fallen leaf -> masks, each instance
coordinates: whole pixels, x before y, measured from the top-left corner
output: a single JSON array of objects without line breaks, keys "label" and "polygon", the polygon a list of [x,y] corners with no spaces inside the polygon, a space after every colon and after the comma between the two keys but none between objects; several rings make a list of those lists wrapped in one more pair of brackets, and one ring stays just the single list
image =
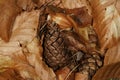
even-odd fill
[{"label": "fallen leaf", "polygon": [[[106,65],[118,62],[120,61],[119,59],[120,55],[120,40],[119,35],[120,35],[119,31],[120,27],[119,25],[120,19],[119,21],[120,16],[114,18],[117,18],[113,20],[115,21],[113,22],[116,22],[116,36],[118,36],[117,40],[118,38],[118,43],[114,44],[114,46],[108,49],[108,50],[105,55],[104,64],[105,65]],[[118,0],[117,1],[115,7],[115,12],[117,9],[118,11],[117,11],[119,16],[120,13],[120,9],[119,11],[120,7],[119,5],[120,3],[120,1]],[[114,33],[115,35],[115,30]],[[113,43],[115,43],[114,41]],[[117,21],[118,21],[118,22],[117,23]]]},{"label": "fallen leaf", "polygon": [[84,74],[78,72],[78,73],[75,74],[75,80],[88,80],[88,75]]},{"label": "fallen leaf", "polygon": [[68,67],[63,67],[65,68],[60,69],[55,72],[58,79],[59,80],[74,80],[74,74],[72,72],[69,76],[70,70]]},{"label": "fallen leaf", "polygon": [[[91,5],[93,9],[93,20],[94,18],[93,22],[93,26],[98,36],[101,49],[101,51],[103,51],[104,53],[105,50],[117,45],[120,39],[120,31],[119,33],[120,27],[120,17],[119,15],[120,11],[119,13],[118,1],[120,4],[120,1],[118,0],[103,0],[105,1],[97,0],[90,0]],[[113,53],[111,54],[115,54],[117,53]]]},{"label": "fallen leaf", "polygon": [[79,30],[79,34],[83,34],[81,36],[85,38],[87,40],[89,40],[88,32],[88,28],[86,27],[84,28],[78,28]]},{"label": "fallen leaf", "polygon": [[[61,29],[69,29],[69,28],[72,28],[73,24],[70,20],[69,18],[72,18],[68,16],[66,14],[63,14],[63,13],[55,13],[55,14],[50,14],[48,15],[48,20],[51,20],[58,24],[58,25],[61,25],[59,26]],[[68,18],[69,17],[69,18]]]},{"label": "fallen leaf", "polygon": [[58,24],[61,29],[65,29],[65,30],[67,29],[68,30],[72,28],[72,26],[79,35],[80,33],[80,37],[81,35],[87,42],[88,38],[88,33],[87,28],[83,28],[83,27],[87,27],[91,25],[92,20],[92,16],[89,15],[85,7],[70,9],[66,9],[53,6],[49,6],[47,11],[49,14],[47,18],[49,20],[51,20]]},{"label": "fallen leaf", "polygon": [[61,4],[61,0],[31,0],[35,3],[35,5],[36,3],[38,8],[47,6],[48,4],[51,5],[51,4],[56,6],[63,7]]},{"label": "fallen leaf", "polygon": [[10,40],[12,42],[17,42],[15,41],[22,43],[28,43],[32,41],[36,36],[37,35],[37,31],[39,19],[38,16],[39,18],[39,11],[33,11],[29,12],[24,12],[20,15],[18,15],[15,21],[14,26],[12,30],[12,34]]},{"label": "fallen leaf", "polygon": [[116,63],[104,66],[100,69],[97,71],[92,80],[119,80],[120,78],[120,62],[119,62],[117,63]]},{"label": "fallen leaf", "polygon": [[19,13],[21,11],[20,7],[19,9],[15,2],[15,0],[0,0],[0,36],[4,41],[8,42],[10,38],[12,31],[13,24],[16,17]]},{"label": "fallen leaf", "polygon": [[[56,77],[52,69],[50,68],[43,62],[42,57],[42,48],[41,44],[36,36],[37,36],[37,31],[39,19],[39,15],[40,11],[36,10],[37,11],[25,12],[21,13],[21,15],[17,16],[15,21],[14,26],[12,30],[12,34],[9,42],[7,43],[6,43],[2,40],[0,40],[0,55],[2,55],[5,57],[9,57],[7,58],[9,59],[4,62],[1,63],[4,64],[6,64],[5,69],[8,70],[12,67],[13,69],[17,70],[21,77],[25,79],[40,80],[56,80]],[[9,62],[9,64],[8,64],[5,63]],[[3,70],[2,67],[0,70]],[[11,66],[12,61],[13,63]]]},{"label": "fallen leaf", "polygon": [[2,73],[3,72],[8,68],[14,68],[12,67],[16,65],[15,64],[13,60],[11,60],[13,59],[8,56],[0,55],[0,72]]},{"label": "fallen leaf", "polygon": [[113,46],[112,48],[108,48],[110,49],[106,52],[104,60],[104,65],[112,64],[113,63],[120,62],[120,41],[117,45],[116,43],[116,46]]},{"label": "fallen leaf", "polygon": [[87,52],[87,49],[85,45],[87,42],[87,40],[86,42],[82,36],[81,37],[77,37],[79,36],[77,33],[73,32],[66,31],[62,31],[61,33],[65,41],[65,45],[69,46],[68,47],[68,49],[70,49],[72,51],[79,51],[80,50],[84,52]]},{"label": "fallen leaf", "polygon": [[9,70],[4,71],[6,72],[0,73],[0,80],[26,80],[24,79],[20,76],[19,72],[17,72],[17,71],[13,69],[9,69]]},{"label": "fallen leaf", "polygon": [[71,0],[73,1],[66,0],[62,0],[62,2],[63,8],[72,9],[77,8],[86,7],[88,11],[88,12],[91,16],[91,6],[90,6],[88,1],[86,0]]},{"label": "fallen leaf", "polygon": [[66,8],[66,13],[70,15],[71,15],[72,19],[76,22],[78,28],[76,29],[78,29],[78,33],[86,40],[89,40],[88,31],[88,27],[91,25],[92,21],[92,16],[88,14],[88,12],[86,8],[87,7],[81,7],[81,8],[67,9]]},{"label": "fallen leaf", "polygon": [[71,14],[71,16],[75,21],[78,25],[79,23],[79,27],[86,27],[90,26],[92,21],[92,17],[88,12],[87,8],[85,6],[83,7],[71,9],[66,9],[66,13],[69,14]]},{"label": "fallen leaf", "polygon": [[17,0],[16,2],[18,6],[22,9],[26,11],[29,11],[35,8],[36,6],[36,4],[31,0]]}]

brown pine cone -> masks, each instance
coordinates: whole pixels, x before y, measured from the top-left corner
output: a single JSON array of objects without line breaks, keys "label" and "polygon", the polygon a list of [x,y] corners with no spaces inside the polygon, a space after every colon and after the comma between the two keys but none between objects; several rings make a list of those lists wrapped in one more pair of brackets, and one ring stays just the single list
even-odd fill
[{"label": "brown pine cone", "polygon": [[[58,24],[55,23],[54,19],[48,19],[46,23],[46,19],[49,12],[47,14],[46,11],[44,15],[44,12],[40,18],[41,20],[42,18],[42,22],[40,19],[41,23],[40,21],[40,26],[39,35],[41,39],[41,34],[45,33],[44,34],[44,37],[42,41],[43,43],[43,50],[44,48],[43,53],[44,59],[47,64],[55,70],[59,68],[63,67],[69,64],[70,66],[73,61],[76,62],[78,62],[75,60],[75,56],[73,56],[76,52],[81,51],[88,54],[89,50],[86,45],[89,45],[89,43],[85,41],[84,40],[80,35],[75,32],[73,28],[69,27],[69,31],[67,27],[67,29],[60,28],[60,23]],[[63,19],[67,20],[69,19],[65,18]],[[83,59],[83,61],[87,60],[85,59],[87,58]],[[64,17],[63,15],[62,18]],[[45,23],[46,25],[43,24]]]},{"label": "brown pine cone", "polygon": [[[49,13],[46,13],[46,9],[44,9],[41,14],[40,17],[41,21],[40,19],[39,29],[38,30],[39,36],[42,41],[43,45],[43,50],[44,48],[43,53],[43,58],[44,60],[48,65],[49,66],[52,68],[54,69],[52,70],[57,70],[57,69],[62,67],[66,65],[68,62],[68,56],[70,55],[66,54],[67,52],[66,48],[65,50],[64,41],[62,37],[61,39],[60,30],[58,27],[59,26],[53,23],[52,25],[52,22],[48,21],[46,23],[47,15]],[[44,38],[43,36],[44,34]]]},{"label": "brown pine cone", "polygon": [[61,33],[59,27],[56,26],[59,26],[55,24],[51,25],[53,24],[48,24],[47,27],[46,32],[44,36],[44,41],[43,39],[44,43],[43,41],[44,55],[44,57],[47,64],[55,70],[68,64],[68,62],[71,62],[69,60],[71,55],[68,51],[67,48],[64,43],[64,39],[61,37]]},{"label": "brown pine cone", "polygon": [[92,77],[99,68],[103,65],[102,61],[103,61],[101,57],[99,55],[95,55],[85,54],[80,62],[80,64],[81,64],[79,68],[79,72],[88,76],[89,79],[87,80],[91,80]]}]

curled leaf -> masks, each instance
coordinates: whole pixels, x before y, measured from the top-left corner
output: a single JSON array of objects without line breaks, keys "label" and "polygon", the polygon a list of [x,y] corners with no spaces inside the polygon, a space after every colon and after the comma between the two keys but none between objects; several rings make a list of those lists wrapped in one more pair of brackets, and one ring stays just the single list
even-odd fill
[{"label": "curled leaf", "polygon": [[5,0],[0,0],[0,36],[4,41],[8,42],[10,38],[12,31],[13,24],[16,17],[19,13],[21,11],[20,8],[19,9],[15,2],[15,0],[7,0],[3,1]]},{"label": "curled leaf", "polygon": [[68,67],[64,67],[64,68],[57,70],[56,73],[58,80],[74,80],[74,73],[71,73],[69,76],[70,70]]},{"label": "curled leaf", "polygon": [[[114,14],[115,19],[112,20],[114,20],[114,24],[117,25],[112,27],[116,28],[116,31],[113,32],[113,35],[116,35],[116,40],[109,42],[114,44],[114,46],[110,48],[109,48],[107,52],[106,53],[104,61],[104,65],[106,65],[118,62],[120,61],[119,56],[120,58],[120,33],[119,32],[120,28],[119,24],[120,20],[120,15],[119,17],[120,13],[120,9],[119,11],[120,8],[119,3],[120,5],[120,1],[118,0],[114,3],[117,3],[113,6],[115,6],[114,11],[115,11]],[[116,42],[117,40],[117,44]],[[116,13],[117,13],[117,14],[116,15]]]},{"label": "curled leaf", "polygon": [[92,19],[92,17],[88,12],[87,8],[85,6],[83,7],[71,9],[66,9],[66,13],[69,14],[71,14],[71,16],[75,21],[78,25],[79,23],[79,27],[83,26],[81,27],[86,27],[90,25],[91,25]]},{"label": "curled leaf", "polygon": [[105,55],[104,64],[105,65],[111,64],[114,63],[120,62],[120,41],[117,45],[116,43],[116,46],[114,46],[107,51]]},{"label": "curled leaf", "polygon": [[66,68],[63,68],[59,70],[56,71],[56,74],[58,78],[58,80],[65,80],[66,77],[70,71],[69,68],[65,67]]},{"label": "curled leaf", "polygon": [[117,63],[116,63],[109,65],[105,66],[98,70],[96,74],[94,76],[92,80],[112,80],[110,79],[115,80],[119,79],[118,80],[120,79],[120,62]]},{"label": "curled leaf", "polygon": [[75,76],[75,80],[88,80],[88,76],[85,74],[80,73],[76,73]]},{"label": "curled leaf", "polygon": [[63,29],[66,28],[72,28],[72,24],[73,25],[69,19],[70,17],[62,13],[55,13],[57,14],[52,14],[48,15],[48,19],[50,19],[59,25],[61,26],[59,27]]},{"label": "curled leaf", "polygon": [[71,9],[77,8],[86,7],[88,11],[88,12],[91,16],[91,6],[90,6],[88,1],[86,0],[71,0],[73,1],[66,0],[62,0],[62,4],[64,8]]},{"label": "curled leaf", "polygon": [[93,22],[93,26],[98,36],[100,43],[101,51],[105,51],[105,50],[110,48],[114,46],[116,46],[116,45],[118,42],[120,38],[120,31],[119,33],[120,27],[120,20],[119,11],[118,4],[119,0],[103,0],[105,1],[97,0],[91,0],[90,3],[91,1],[91,5],[93,9],[93,16],[94,20]]},{"label": "curled leaf", "polygon": [[69,46],[68,47],[68,49],[75,51],[82,50],[80,51],[86,52],[87,50],[85,46],[85,45],[87,41],[83,40],[85,39],[81,37],[83,36],[79,37],[78,38],[79,35],[74,32],[64,31],[61,33],[65,41],[65,45]]}]

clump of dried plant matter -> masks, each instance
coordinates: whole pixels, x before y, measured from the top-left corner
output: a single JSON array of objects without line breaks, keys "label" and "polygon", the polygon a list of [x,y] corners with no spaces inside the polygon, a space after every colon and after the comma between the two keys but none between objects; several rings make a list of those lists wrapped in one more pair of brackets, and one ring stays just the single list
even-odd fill
[{"label": "clump of dried plant matter", "polygon": [[120,9],[119,11],[120,5],[120,0],[103,0],[105,1],[97,0],[71,0],[73,1],[67,0],[9,0],[1,0],[0,3],[0,34],[0,80],[8,80],[6,79],[14,80],[70,80],[94,80],[119,79],[119,54],[120,50],[119,33],[120,26],[119,25],[120,21],[119,17]]}]

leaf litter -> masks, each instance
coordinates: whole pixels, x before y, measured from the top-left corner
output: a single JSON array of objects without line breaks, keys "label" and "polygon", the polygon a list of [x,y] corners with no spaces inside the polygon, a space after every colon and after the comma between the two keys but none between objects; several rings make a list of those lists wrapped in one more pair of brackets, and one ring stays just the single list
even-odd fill
[{"label": "leaf litter", "polygon": [[[113,1],[104,0],[103,2],[99,0],[98,1],[94,0],[71,0],[73,1],[65,0],[52,0],[54,1],[46,0],[23,0],[25,1],[19,0],[12,0],[16,6],[11,11],[18,8],[18,12],[21,11],[21,12],[18,16],[18,13],[12,14],[14,19],[6,28],[0,27],[4,32],[8,35],[2,35],[3,31],[1,31],[0,36],[1,37],[0,42],[0,66],[1,64],[0,71],[1,73],[0,78],[4,80],[8,79],[15,80],[11,78],[15,75],[19,76],[14,78],[18,80],[25,80],[29,79],[36,80],[56,80],[58,77],[58,80],[74,80],[72,79],[79,80],[90,80],[95,78],[95,80],[100,80],[94,76],[99,75],[103,72],[99,68],[103,66],[107,67],[107,65],[115,63],[119,61],[118,58],[114,59],[117,54],[119,57],[119,44],[117,44],[119,41],[119,0]],[[106,21],[110,22],[110,18],[114,20],[108,25],[103,25],[108,22]],[[109,40],[105,41],[105,39],[107,36]],[[6,3],[3,1],[1,0],[1,3]],[[4,75],[8,75],[5,79]],[[109,12],[113,10],[116,12]],[[114,17],[111,17],[114,13]],[[108,26],[112,26],[109,29]],[[102,64],[104,59],[104,65]],[[9,26],[14,23],[11,27]],[[8,41],[7,43],[4,41]],[[105,55],[105,59],[103,58]],[[6,22],[2,23],[5,24]],[[114,55],[111,57],[109,56]],[[103,10],[103,12],[100,11]],[[5,38],[2,37],[7,37]],[[115,52],[113,53],[110,52]],[[108,73],[103,73],[106,74]]]}]

